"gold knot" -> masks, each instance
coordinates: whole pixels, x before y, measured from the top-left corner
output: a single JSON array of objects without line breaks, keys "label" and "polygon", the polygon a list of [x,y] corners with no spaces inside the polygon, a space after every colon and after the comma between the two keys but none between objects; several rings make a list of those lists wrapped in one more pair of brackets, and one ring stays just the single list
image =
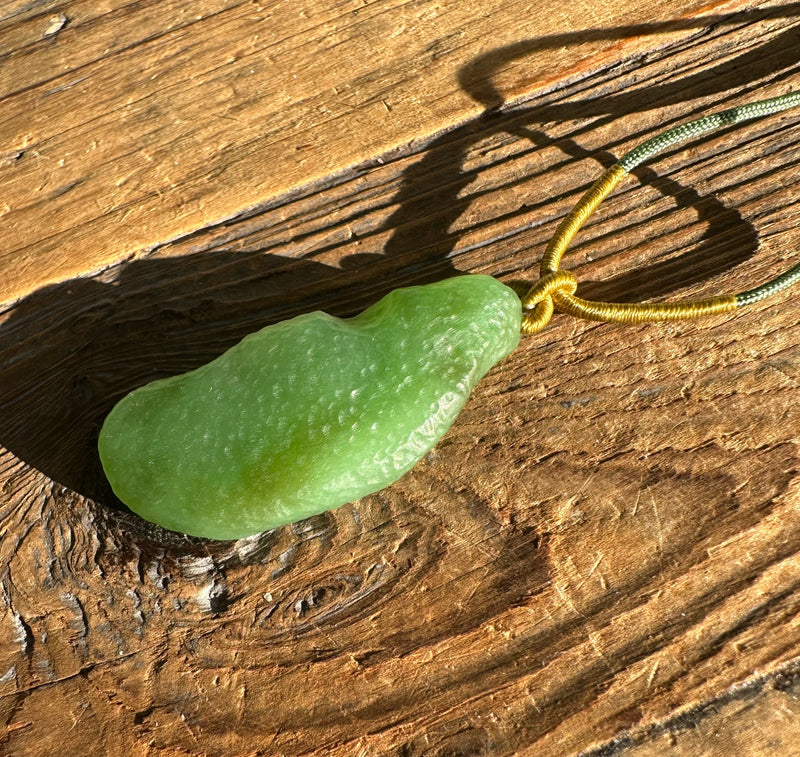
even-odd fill
[{"label": "gold knot", "polygon": [[521,329],[524,334],[530,334],[537,333],[543,329],[549,321],[555,309],[553,294],[558,293],[573,295],[577,288],[577,281],[570,271],[553,271],[541,277],[530,289],[522,300],[523,314]]}]

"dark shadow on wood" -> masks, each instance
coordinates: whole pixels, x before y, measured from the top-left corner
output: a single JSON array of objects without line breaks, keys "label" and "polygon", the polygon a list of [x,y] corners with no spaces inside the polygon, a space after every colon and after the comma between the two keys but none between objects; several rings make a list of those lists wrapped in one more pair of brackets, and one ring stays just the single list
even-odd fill
[{"label": "dark shadow on wood", "polygon": [[[712,14],[680,19],[584,30],[521,41],[499,48],[492,49],[463,67],[459,73],[460,86],[475,100],[490,110],[499,109],[505,102],[505,98],[496,86],[496,75],[503,67],[518,59],[590,41],[610,41],[657,34],[693,30],[704,30],[725,26],[742,26],[767,20],[800,18],[800,3],[786,3],[763,9],[755,8],[728,14]],[[680,103],[702,93],[683,88],[682,83],[691,80],[683,79],[647,91],[637,90],[617,94],[599,101],[581,103],[596,114],[613,114],[617,116],[673,103]],[[714,80],[719,73],[725,72],[741,80],[739,86],[746,86],[764,76],[768,76],[779,71],[769,59],[774,55],[784,59],[784,53],[790,53],[791,47],[783,49],[784,41],[777,40],[769,45],[758,47],[711,72],[701,73],[698,78],[708,80],[711,94],[738,85],[732,80],[722,89],[715,86]],[[537,115],[541,121],[569,118],[563,111],[579,104],[571,103],[540,110]],[[796,38],[797,31],[788,30],[788,39]],[[615,107],[608,108],[609,100]]]}]

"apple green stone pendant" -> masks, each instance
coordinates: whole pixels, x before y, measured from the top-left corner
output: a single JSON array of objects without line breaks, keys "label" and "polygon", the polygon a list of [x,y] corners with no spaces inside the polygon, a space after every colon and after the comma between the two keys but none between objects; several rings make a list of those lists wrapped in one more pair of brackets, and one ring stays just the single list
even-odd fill
[{"label": "apple green stone pendant", "polygon": [[108,415],[98,439],[101,461],[115,494],[137,514],[174,531],[220,539],[243,537],[332,509],[388,486],[411,468],[447,431],[479,379],[499,360],[513,351],[520,338],[521,303],[514,291],[487,275],[466,275],[427,285],[395,290],[356,317],[342,320],[317,311],[269,326],[247,337],[212,362],[189,373],[151,383],[124,397]]},{"label": "apple green stone pendant", "polygon": [[411,468],[449,428],[479,378],[516,347],[521,335],[540,332],[556,310],[584,319],[629,323],[684,319],[732,311],[758,302],[800,281],[800,263],[755,289],[705,299],[656,303],[613,303],[588,301],[574,295],[578,284],[572,272],[559,270],[560,261],[572,238],[599,204],[630,171],[657,153],[691,137],[800,106],[800,93],[791,93],[739,106],[675,126],[630,150],[594,183],[557,229],[540,261],[540,277],[521,301],[513,291],[488,275],[466,275],[427,285],[395,290],[358,316],[344,320],[315,311],[253,333],[211,363],[189,373],[149,384],[124,397],[108,415],[99,437],[100,459],[114,491],[136,514],[170,529],[194,535],[223,539],[246,536],[323,512],[388,486]]}]

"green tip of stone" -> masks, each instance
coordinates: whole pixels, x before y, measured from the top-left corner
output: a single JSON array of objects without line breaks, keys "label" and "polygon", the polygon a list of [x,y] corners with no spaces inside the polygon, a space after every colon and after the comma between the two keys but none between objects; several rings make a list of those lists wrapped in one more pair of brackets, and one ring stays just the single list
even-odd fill
[{"label": "green tip of stone", "polygon": [[188,373],[148,384],[124,397],[107,416],[99,437],[99,455],[114,492],[137,514],[166,528],[193,535],[221,539],[243,537],[318,514],[377,491],[397,480],[431,449],[451,425],[475,385],[492,366],[515,348],[520,338],[521,303],[514,291],[487,275],[464,275],[428,285],[397,289],[356,317],[342,320],[317,311],[269,326],[247,337],[212,362]]}]

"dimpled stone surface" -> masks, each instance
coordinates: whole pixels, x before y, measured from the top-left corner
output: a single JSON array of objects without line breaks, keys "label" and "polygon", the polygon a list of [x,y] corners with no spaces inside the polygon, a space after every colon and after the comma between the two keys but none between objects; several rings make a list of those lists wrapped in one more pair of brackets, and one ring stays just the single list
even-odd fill
[{"label": "dimpled stone surface", "polygon": [[411,468],[448,429],[476,382],[519,342],[521,305],[516,293],[489,276],[467,275],[427,285],[395,290],[360,315],[344,320],[316,311],[265,328],[249,336],[210,363],[192,372],[148,384],[123,398],[107,417],[98,440],[101,460],[114,492],[136,513],[167,528],[194,535],[221,539],[242,537],[329,510],[387,486]]}]

